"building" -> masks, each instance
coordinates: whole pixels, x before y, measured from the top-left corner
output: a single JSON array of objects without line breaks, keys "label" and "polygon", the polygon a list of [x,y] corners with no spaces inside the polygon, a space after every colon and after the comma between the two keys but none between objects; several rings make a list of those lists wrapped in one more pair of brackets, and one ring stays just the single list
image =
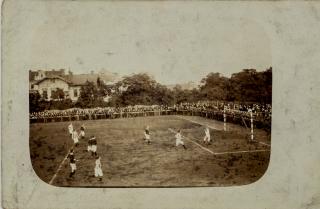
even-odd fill
[{"label": "building", "polygon": [[66,75],[64,68],[59,70],[53,70],[47,71],[45,70],[29,71],[29,91],[38,92],[44,99],[48,101],[52,100],[59,99],[54,96],[56,92],[63,92],[63,98],[69,98],[73,101],[77,101],[80,95],[81,87],[87,85],[87,82],[92,82],[95,84],[97,84],[98,77],[102,83],[109,83],[114,81],[117,75],[110,73],[109,74],[103,73],[94,73],[92,70],[90,74],[74,74],[70,71]]}]

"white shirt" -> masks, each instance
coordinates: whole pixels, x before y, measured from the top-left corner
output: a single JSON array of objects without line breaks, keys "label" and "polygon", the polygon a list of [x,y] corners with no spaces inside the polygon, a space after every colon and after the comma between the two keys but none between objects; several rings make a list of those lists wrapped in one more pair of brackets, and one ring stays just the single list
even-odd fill
[{"label": "white shirt", "polygon": [[74,138],[78,138],[78,133],[75,131],[74,130],[72,137]]},{"label": "white shirt", "polygon": [[71,123],[68,127],[68,129],[72,131],[73,129],[73,125]]},{"label": "white shirt", "polygon": [[208,127],[206,130],[205,128],[205,132],[206,136],[208,136],[209,138],[210,134]]},{"label": "white shirt", "polygon": [[100,158],[95,161],[96,167],[101,167],[101,163]]},{"label": "white shirt", "polygon": [[175,136],[177,140],[181,140],[182,138],[181,134],[179,133],[178,132]]}]

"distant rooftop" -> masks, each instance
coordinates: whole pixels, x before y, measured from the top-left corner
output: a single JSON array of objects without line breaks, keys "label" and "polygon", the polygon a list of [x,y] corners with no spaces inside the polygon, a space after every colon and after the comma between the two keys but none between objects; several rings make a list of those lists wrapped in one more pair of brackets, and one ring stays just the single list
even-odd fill
[{"label": "distant rooftop", "polygon": [[86,83],[87,81],[96,83],[98,78],[103,82],[107,83],[111,83],[117,80],[118,79],[118,75],[116,73],[112,73],[107,71],[102,71],[96,74],[93,70],[89,73],[85,74],[73,74],[70,70],[66,75],[65,70],[66,69],[61,69],[59,70],[30,70],[29,73],[29,81],[32,83],[38,83],[38,81],[42,80],[45,78],[59,78],[66,81],[67,82],[74,85],[82,85]]}]

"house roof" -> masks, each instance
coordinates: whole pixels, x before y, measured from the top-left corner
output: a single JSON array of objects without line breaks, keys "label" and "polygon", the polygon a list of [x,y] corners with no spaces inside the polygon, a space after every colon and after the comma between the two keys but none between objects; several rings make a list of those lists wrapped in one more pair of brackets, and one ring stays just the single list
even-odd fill
[{"label": "house roof", "polygon": [[47,77],[58,76],[63,77],[65,74],[65,70],[63,69],[59,69],[61,70],[55,70],[45,71],[46,78]]},{"label": "house roof", "polygon": [[36,85],[38,85],[45,80],[50,79],[59,79],[69,84],[70,84],[70,82],[63,78],[59,76],[48,76],[34,83]]},{"label": "house roof", "polygon": [[37,85],[47,79],[59,79],[64,81],[68,83],[69,85],[74,86],[81,86],[86,85],[87,82],[92,82],[96,84],[98,78],[105,83],[114,82],[117,77],[117,74],[108,72],[104,72],[84,74],[71,74],[73,73],[66,74],[64,73],[64,69],[59,69],[61,70],[42,71],[45,72],[45,76],[43,79],[36,81],[34,80],[39,71],[29,71],[29,79],[30,83],[35,83],[33,84]]},{"label": "house roof", "polygon": [[31,71],[29,71],[29,81],[34,81],[35,79],[36,74],[37,76],[37,72]]},{"label": "house roof", "polygon": [[85,85],[86,81],[96,83],[98,78],[100,78],[101,81],[109,82],[114,80],[114,77],[110,75],[98,74],[72,74],[74,75],[69,75],[65,76],[68,81],[73,85]]}]

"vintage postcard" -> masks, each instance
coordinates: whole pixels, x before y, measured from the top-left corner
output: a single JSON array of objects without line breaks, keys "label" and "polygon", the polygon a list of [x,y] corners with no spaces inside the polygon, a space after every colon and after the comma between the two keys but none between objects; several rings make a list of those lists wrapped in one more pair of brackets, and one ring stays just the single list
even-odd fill
[{"label": "vintage postcard", "polygon": [[[4,208],[241,208],[320,208],[319,169],[315,160],[320,159],[318,154],[313,154],[303,159],[299,156],[316,148],[315,139],[311,130],[315,124],[305,127],[310,116],[319,113],[319,99],[308,100],[309,96],[319,94],[319,81],[310,61],[310,71],[300,71],[295,57],[301,52],[305,54],[302,60],[320,55],[317,47],[305,52],[302,43],[311,39],[301,31],[315,35],[311,41],[318,45],[320,6],[316,3],[189,1],[5,1],[2,7],[2,177],[2,204]],[[301,100],[308,101],[307,114],[299,111]],[[292,13],[307,19],[289,18]],[[307,80],[309,84],[297,86],[301,80]],[[308,138],[303,144],[297,139]],[[310,129],[308,135],[303,127]]]}]

